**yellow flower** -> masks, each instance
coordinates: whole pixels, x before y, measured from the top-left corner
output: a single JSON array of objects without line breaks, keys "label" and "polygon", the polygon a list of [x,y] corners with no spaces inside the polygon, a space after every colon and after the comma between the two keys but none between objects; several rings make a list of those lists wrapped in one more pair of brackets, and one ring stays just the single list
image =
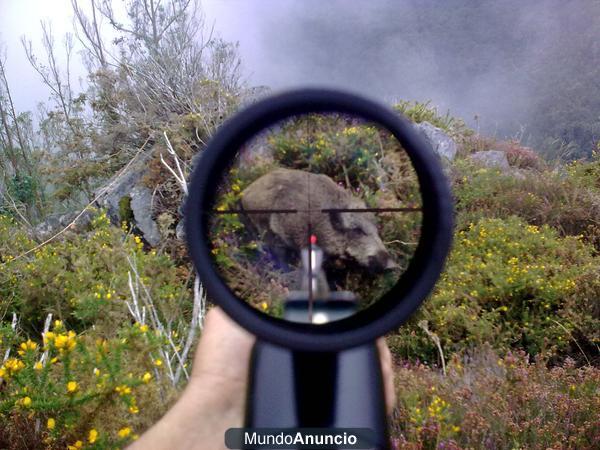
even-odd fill
[{"label": "yellow flower", "polygon": [[452,429],[453,433],[454,431],[455,433],[460,431],[460,426],[453,426]]},{"label": "yellow flower", "polygon": [[261,304],[261,308],[264,312],[265,311],[268,309],[268,305],[267,302],[263,301]]},{"label": "yellow flower", "polygon": [[69,393],[73,393],[77,391],[78,389],[78,383],[75,381],[69,381],[67,384],[67,392]]},{"label": "yellow flower", "polygon": [[79,440],[72,445],[68,445],[67,448],[67,450],[77,450],[82,448],[83,446],[83,442]]},{"label": "yellow flower", "polygon": [[38,370],[42,370],[43,366],[41,362],[40,363],[39,361],[35,363],[33,367],[34,369],[40,371]]},{"label": "yellow flower", "polygon": [[25,352],[31,350],[31,351],[35,350],[38,346],[37,343],[34,342],[29,339],[27,341],[20,344],[20,350],[17,352],[21,355],[24,355]]},{"label": "yellow flower", "polygon": [[54,338],[54,344],[57,349],[62,350],[66,350],[71,351],[76,345],[76,335],[74,331],[67,332],[69,333],[56,335]]},{"label": "yellow flower", "polygon": [[62,334],[58,336],[57,336],[54,341],[55,346],[59,349],[66,347],[68,340],[68,339],[67,335]]},{"label": "yellow flower", "polygon": [[131,433],[131,428],[129,427],[124,427],[118,431],[118,436],[122,438],[124,438],[128,437]]},{"label": "yellow flower", "polygon": [[131,405],[128,409],[130,413],[135,414],[139,413],[139,408],[135,405]]},{"label": "yellow flower", "polygon": [[98,435],[98,434],[97,430],[93,429],[92,428],[89,432],[88,439],[89,443],[95,443],[97,439]]},{"label": "yellow flower", "polygon": [[142,381],[145,383],[149,383],[152,378],[152,375],[148,372],[146,372],[142,377]]},{"label": "yellow flower", "polygon": [[55,428],[56,424],[55,419],[53,418],[48,418],[47,423],[47,427],[49,430],[53,430]]},{"label": "yellow flower", "polygon": [[55,337],[55,333],[49,331],[44,334],[43,339],[44,343],[46,343],[49,341],[53,340]]},{"label": "yellow flower", "polygon": [[21,360],[14,358],[10,358],[5,361],[3,368],[8,369],[9,374],[13,374],[16,373],[25,367],[25,364]]},{"label": "yellow flower", "polygon": [[22,399],[22,402],[23,406],[27,407],[31,405],[32,401],[30,397],[27,396]]},{"label": "yellow flower", "polygon": [[140,326],[140,330],[143,334],[144,333],[148,331],[148,326],[145,324]]},{"label": "yellow flower", "polygon": [[107,298],[105,299],[111,299],[112,295],[110,292],[108,292],[105,297]]},{"label": "yellow flower", "polygon": [[129,386],[125,385],[120,385],[115,388],[115,391],[121,396],[131,394],[131,389]]},{"label": "yellow flower", "polygon": [[154,365],[158,367],[162,366],[163,362],[160,358],[158,358],[154,360]]}]

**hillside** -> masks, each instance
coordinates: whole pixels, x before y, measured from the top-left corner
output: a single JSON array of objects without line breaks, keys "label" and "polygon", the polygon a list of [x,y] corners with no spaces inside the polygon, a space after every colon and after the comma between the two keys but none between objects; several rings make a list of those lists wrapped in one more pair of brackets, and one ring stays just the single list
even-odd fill
[{"label": "hillside", "polygon": [[[475,135],[457,120],[441,117],[421,104],[397,106],[415,121],[429,120],[454,138],[459,152],[452,162],[446,162],[456,201],[456,231],[453,251],[435,292],[410,323],[386,337],[395,359],[399,404],[391,423],[399,446],[405,447],[445,445],[454,448],[477,446],[478,441],[501,447],[509,441],[528,448],[544,448],[568,441],[576,448],[591,448],[598,437],[594,422],[600,380],[598,347],[600,278],[599,265],[600,159],[553,167],[516,142],[497,142]],[[0,392],[0,434],[3,446],[13,448],[59,447],[88,439],[89,429],[96,430],[95,448],[126,442],[156,420],[185,383],[195,328],[192,312],[193,272],[174,233],[163,227],[160,243],[151,247],[136,226],[134,216],[115,227],[103,211],[95,211],[88,224],[68,231],[47,243],[38,242],[14,216],[2,215],[0,247],[3,269],[0,278],[0,304],[3,312],[0,353],[6,355],[0,372],[5,387]],[[495,167],[493,163],[479,164],[473,153],[491,151],[505,155],[509,165]],[[15,436],[23,436],[24,447],[14,447]],[[173,175],[162,169],[159,175],[163,180]],[[156,409],[156,398],[165,406]]]},{"label": "hillside", "polygon": [[[207,310],[214,307],[188,258],[182,210],[192,169],[202,162],[202,152],[221,125],[239,109],[270,93],[268,88],[250,88],[243,80],[237,46],[207,33],[194,2],[176,1],[151,13],[139,0],[130,0],[122,23],[108,2],[91,2],[92,14],[73,1],[76,28],[88,76],[80,92],[67,68],[75,50],[71,39],[59,48],[48,24],[43,24],[41,52],[24,38],[24,49],[31,66],[51,93],[36,121],[33,112],[16,110],[4,60],[0,59],[0,449],[123,448],[159,419],[177,399],[189,379],[193,356]],[[429,102],[400,101],[388,106],[410,119],[439,156],[455,199],[454,244],[444,271],[432,294],[408,323],[385,336],[393,357],[398,405],[389,420],[395,448],[596,449],[600,436],[600,146],[595,140],[595,105],[584,86],[573,84],[574,95],[555,89],[554,75],[564,84],[586,59],[583,49],[567,72],[543,73],[552,95],[538,92],[535,147],[480,134],[449,113],[441,113]],[[238,208],[245,189],[260,176],[279,167],[323,173],[365,205],[373,207],[398,206],[400,197],[419,203],[414,174],[399,145],[378,128],[343,117],[336,125],[326,118],[310,125],[294,120],[248,144],[231,172],[216,209]],[[289,291],[293,264],[275,267],[266,248],[249,237],[239,217],[221,215],[212,223],[215,263],[256,308],[273,315],[281,315],[280,297]],[[417,216],[371,223],[399,268],[409,259],[419,233]],[[335,280],[369,303],[390,285],[390,279],[330,264]],[[595,36],[592,26],[576,40],[576,21],[562,32],[574,40],[568,48],[585,49]],[[438,49],[441,55],[471,46],[456,32]],[[464,67],[455,66],[456,77],[480,67],[475,57]],[[575,150],[565,159],[557,158],[557,149],[570,146]],[[447,13],[458,24],[465,6]],[[518,35],[500,45],[507,56]],[[561,61],[552,51],[544,56],[559,67]],[[366,265],[355,251],[353,263]],[[60,68],[59,51],[67,60]],[[479,23],[477,35],[488,29]]]}]

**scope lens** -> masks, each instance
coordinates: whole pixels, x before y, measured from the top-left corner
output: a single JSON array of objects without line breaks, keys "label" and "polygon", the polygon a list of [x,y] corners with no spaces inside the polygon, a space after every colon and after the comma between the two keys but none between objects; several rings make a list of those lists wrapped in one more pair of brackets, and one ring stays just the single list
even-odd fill
[{"label": "scope lens", "polygon": [[342,319],[372,305],[394,286],[409,265],[421,236],[422,204],[418,180],[408,155],[391,132],[379,125],[353,115],[328,113],[313,113],[289,118],[263,130],[238,148],[236,156],[219,180],[215,204],[207,211],[211,252],[215,267],[232,292],[262,313],[296,322],[322,324]]}]

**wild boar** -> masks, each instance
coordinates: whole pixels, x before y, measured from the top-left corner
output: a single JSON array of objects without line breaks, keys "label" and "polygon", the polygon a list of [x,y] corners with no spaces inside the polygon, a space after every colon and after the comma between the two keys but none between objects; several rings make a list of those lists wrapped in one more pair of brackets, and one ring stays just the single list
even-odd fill
[{"label": "wild boar", "polygon": [[[353,209],[367,208],[363,201],[353,196],[327,176],[303,171],[280,168],[272,171],[257,179],[242,192],[241,207],[248,211],[247,218],[267,243],[273,238],[289,250],[297,254],[303,248],[307,247],[311,235],[316,236],[318,245],[323,249],[327,259],[355,263],[374,272],[378,272],[397,267],[379,236],[374,215],[369,212],[322,212],[322,209],[338,208]],[[251,211],[264,210],[293,210],[297,212],[274,212],[266,214],[256,214]]]}]

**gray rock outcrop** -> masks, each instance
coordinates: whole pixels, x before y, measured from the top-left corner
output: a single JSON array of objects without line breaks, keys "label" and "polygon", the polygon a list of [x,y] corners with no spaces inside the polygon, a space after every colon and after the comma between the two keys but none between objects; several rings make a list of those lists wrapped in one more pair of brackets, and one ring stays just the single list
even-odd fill
[{"label": "gray rock outcrop", "polygon": [[473,153],[468,157],[477,164],[487,168],[496,168],[502,171],[508,171],[510,167],[507,157],[505,152],[501,151],[493,150],[487,151],[480,151]]},{"label": "gray rock outcrop", "polygon": [[143,234],[146,241],[152,246],[156,246],[160,243],[161,237],[158,225],[152,218],[152,193],[150,189],[144,186],[137,185],[130,191],[130,207],[134,217],[135,225]]},{"label": "gray rock outcrop", "polygon": [[93,213],[87,209],[80,217],[78,212],[72,212],[61,214],[53,214],[49,216],[42,222],[35,226],[34,231],[35,237],[41,240],[46,240],[67,227],[69,227],[69,231],[78,232],[83,232],[90,224],[93,217]]},{"label": "gray rock outcrop", "polygon": [[423,136],[430,145],[436,154],[443,160],[451,161],[455,158],[457,151],[457,146],[453,139],[449,136],[441,129],[434,126],[428,122],[422,122],[414,125],[415,129]]},{"label": "gray rock outcrop", "polygon": [[122,173],[118,173],[101,188],[94,193],[99,196],[96,205],[106,210],[111,222],[118,224],[125,220],[131,221],[143,235],[144,240],[153,246],[158,245],[161,238],[158,225],[152,218],[152,193],[150,189],[142,184],[142,179],[147,170],[149,160],[153,152],[149,152],[138,155],[135,161]]}]

